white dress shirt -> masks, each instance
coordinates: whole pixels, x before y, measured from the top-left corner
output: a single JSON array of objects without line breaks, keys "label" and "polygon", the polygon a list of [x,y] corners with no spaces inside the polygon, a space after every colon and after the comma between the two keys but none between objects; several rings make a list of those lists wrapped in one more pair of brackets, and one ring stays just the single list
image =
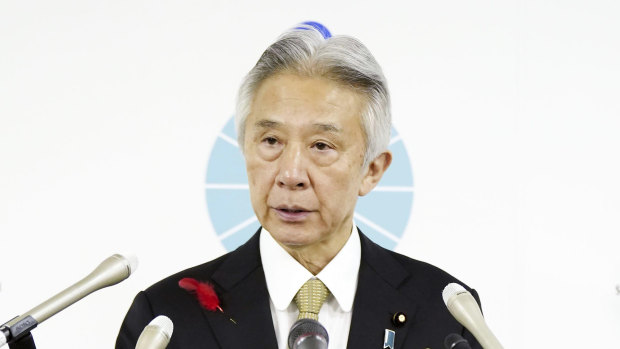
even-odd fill
[{"label": "white dress shirt", "polygon": [[331,292],[322,307],[319,314],[319,321],[327,330],[329,337],[329,348],[340,349],[346,348],[351,321],[353,303],[357,286],[359,269],[361,257],[361,247],[359,235],[357,229],[353,223],[352,233],[343,247],[333,259],[315,277],[278,244],[267,230],[263,228],[260,235],[260,252],[270,298],[270,307],[279,349],[288,349],[288,336],[290,328],[296,320],[299,312],[293,298],[302,285],[310,278],[319,278]]}]

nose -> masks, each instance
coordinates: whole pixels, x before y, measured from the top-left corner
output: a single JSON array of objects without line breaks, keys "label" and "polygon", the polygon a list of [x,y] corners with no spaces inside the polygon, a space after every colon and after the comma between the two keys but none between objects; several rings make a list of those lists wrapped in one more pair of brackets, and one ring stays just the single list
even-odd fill
[{"label": "nose", "polygon": [[276,180],[279,187],[292,190],[301,190],[307,188],[309,185],[309,179],[306,171],[304,158],[301,147],[290,144],[284,150],[279,159],[279,171]]}]

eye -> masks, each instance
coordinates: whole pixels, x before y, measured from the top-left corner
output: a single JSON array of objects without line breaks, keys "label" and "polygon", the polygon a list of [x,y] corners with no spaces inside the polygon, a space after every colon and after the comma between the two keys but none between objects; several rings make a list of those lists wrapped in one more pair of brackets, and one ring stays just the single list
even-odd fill
[{"label": "eye", "polygon": [[262,142],[264,142],[270,145],[275,145],[279,142],[278,141],[275,137],[267,137],[263,139]]},{"label": "eye", "polygon": [[317,142],[312,146],[314,147],[318,150],[322,151],[331,149],[332,148],[329,144],[322,142]]}]

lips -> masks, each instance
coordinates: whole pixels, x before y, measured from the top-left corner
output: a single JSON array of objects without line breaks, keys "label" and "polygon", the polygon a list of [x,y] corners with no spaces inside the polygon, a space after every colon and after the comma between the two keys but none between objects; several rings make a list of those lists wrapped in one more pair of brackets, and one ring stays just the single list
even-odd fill
[{"label": "lips", "polygon": [[274,209],[277,214],[283,221],[290,222],[299,222],[304,220],[312,212],[301,207],[295,206],[279,206]]}]

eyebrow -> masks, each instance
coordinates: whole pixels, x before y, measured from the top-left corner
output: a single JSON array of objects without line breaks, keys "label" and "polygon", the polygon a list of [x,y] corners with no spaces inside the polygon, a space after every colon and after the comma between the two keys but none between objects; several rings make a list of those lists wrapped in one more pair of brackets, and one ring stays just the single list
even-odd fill
[{"label": "eyebrow", "polygon": [[[256,122],[254,126],[265,129],[271,129],[283,127],[283,123],[273,120],[263,119]],[[312,127],[319,130],[323,132],[340,133],[342,130],[333,124],[327,123],[313,123]]]},{"label": "eyebrow", "polygon": [[312,125],[313,127],[318,129],[324,132],[336,133],[340,133],[341,131],[342,130],[333,124],[328,124],[316,123]]},{"label": "eyebrow", "polygon": [[255,126],[262,128],[277,128],[283,125],[282,124],[282,123],[276,121],[263,119],[264,120],[260,120],[255,123]]}]

